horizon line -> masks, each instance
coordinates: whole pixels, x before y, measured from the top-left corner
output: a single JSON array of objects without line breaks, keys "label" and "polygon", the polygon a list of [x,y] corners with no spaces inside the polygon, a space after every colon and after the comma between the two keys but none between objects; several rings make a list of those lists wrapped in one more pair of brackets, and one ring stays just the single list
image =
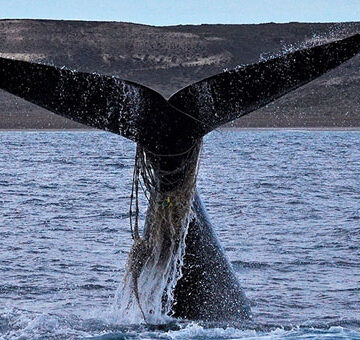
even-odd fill
[{"label": "horizon line", "polygon": [[148,23],[137,22],[127,21],[105,20],[85,19],[73,19],[65,18],[67,19],[51,18],[20,18],[16,17],[12,18],[1,18],[0,16],[0,21],[20,20],[49,21],[62,21],[85,22],[92,22],[123,23],[141,25],[157,27],[182,26],[190,26],[213,25],[255,25],[278,24],[336,24],[340,24],[359,23],[360,21],[348,20],[350,21],[282,21],[274,22],[276,21],[262,22],[235,23],[228,23],[221,22],[215,23],[181,23],[162,25],[156,25]]}]

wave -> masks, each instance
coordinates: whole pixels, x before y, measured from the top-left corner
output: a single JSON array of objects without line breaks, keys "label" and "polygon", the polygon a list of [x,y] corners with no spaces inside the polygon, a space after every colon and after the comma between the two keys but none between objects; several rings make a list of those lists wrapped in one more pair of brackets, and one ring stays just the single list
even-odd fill
[{"label": "wave", "polygon": [[340,320],[328,323],[309,322],[305,324],[296,325],[264,324],[253,322],[239,322],[238,324],[185,322],[176,320],[160,325],[121,325],[117,324],[110,312],[98,311],[86,312],[87,316],[97,316],[97,318],[85,318],[75,315],[43,314],[34,315],[22,310],[16,309],[0,315],[0,340],[15,340],[25,339],[40,340],[73,340],[77,339],[98,340],[143,339],[274,339],[360,339],[360,320]]}]

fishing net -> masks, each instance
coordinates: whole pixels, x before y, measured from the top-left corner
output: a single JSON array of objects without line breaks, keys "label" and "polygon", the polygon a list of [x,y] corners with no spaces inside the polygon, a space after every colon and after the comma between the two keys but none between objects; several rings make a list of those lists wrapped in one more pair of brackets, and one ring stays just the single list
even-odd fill
[{"label": "fishing net", "polygon": [[[185,252],[185,240],[189,224],[194,215],[191,207],[195,191],[199,156],[202,144],[200,140],[184,153],[176,155],[157,155],[148,151],[138,143],[136,153],[130,209],[130,223],[134,242],[129,255],[121,304],[121,311],[136,322],[140,316],[148,323],[160,323],[172,314],[173,294],[176,283],[182,275],[181,269]],[[148,206],[144,228],[141,235],[139,228],[139,207],[138,198],[140,189],[143,190],[148,202]],[[173,169],[169,164],[175,165]],[[132,210],[135,204],[135,211]]]}]

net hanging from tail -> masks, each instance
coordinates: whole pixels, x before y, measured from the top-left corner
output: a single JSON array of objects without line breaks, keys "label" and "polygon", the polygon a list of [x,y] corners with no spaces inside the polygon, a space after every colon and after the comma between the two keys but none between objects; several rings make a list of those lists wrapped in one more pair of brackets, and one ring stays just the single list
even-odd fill
[{"label": "net hanging from tail", "polygon": [[[193,217],[192,204],[195,191],[198,168],[198,163],[202,142],[198,140],[191,148],[182,154],[174,155],[158,155],[148,151],[138,143],[136,153],[130,207],[130,227],[134,242],[129,255],[125,278],[123,295],[121,299],[121,311],[129,316],[131,313],[134,319],[141,317],[147,323],[162,323],[164,319],[172,314],[173,298],[173,292],[177,282],[182,276],[181,269],[185,252],[185,240],[189,224]],[[148,206],[144,228],[141,236],[139,229],[139,193],[141,187],[148,202]],[[176,168],[164,170],[164,161],[166,164],[166,157],[172,158],[177,157]],[[135,204],[135,212],[132,211]]]}]

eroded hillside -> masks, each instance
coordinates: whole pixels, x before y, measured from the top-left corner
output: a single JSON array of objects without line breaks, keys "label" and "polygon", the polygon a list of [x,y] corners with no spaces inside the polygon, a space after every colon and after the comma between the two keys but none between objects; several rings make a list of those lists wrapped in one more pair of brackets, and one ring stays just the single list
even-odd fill
[{"label": "eroded hillside", "polygon": [[[338,38],[360,31],[360,23],[338,24],[301,24],[297,23],[281,24],[243,25],[213,25],[157,27],[127,23],[35,20],[1,20],[0,25],[0,52],[1,56],[62,66],[89,72],[96,72],[114,75],[141,83],[151,87],[168,97],[177,90],[193,82],[220,72],[224,69],[254,62],[285,49],[291,50],[292,46],[299,46],[305,43],[310,45],[312,40],[326,41],[333,38]],[[237,121],[236,125],[253,127],[282,126],[360,126],[360,114],[358,93],[360,84],[360,57],[355,57],[351,61],[308,85],[284,97],[267,107]],[[8,94],[0,92],[0,128],[61,128],[80,127],[78,125],[51,114],[46,111]]]}]

